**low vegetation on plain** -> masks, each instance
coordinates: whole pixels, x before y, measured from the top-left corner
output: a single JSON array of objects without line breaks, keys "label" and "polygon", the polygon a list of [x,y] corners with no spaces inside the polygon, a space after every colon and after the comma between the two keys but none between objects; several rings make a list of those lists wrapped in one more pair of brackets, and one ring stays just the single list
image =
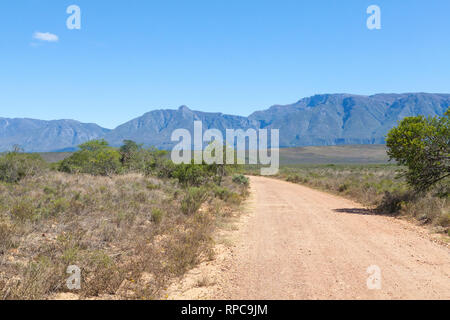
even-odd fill
[{"label": "low vegetation on plain", "polygon": [[[57,298],[62,294],[74,294],[81,299],[164,299],[164,290],[176,278],[206,259],[214,259],[212,235],[217,225],[235,212],[247,193],[247,184],[244,177],[234,176],[230,169],[214,165],[174,165],[166,156],[165,152],[154,149],[145,149],[131,141],[126,141],[120,149],[110,147],[104,140],[83,143],[78,151],[61,161],[49,164],[37,155],[27,155],[16,150],[0,157],[0,299],[48,299]],[[71,275],[66,273],[68,266],[77,265],[81,270],[81,290],[69,290],[65,282]]]}]

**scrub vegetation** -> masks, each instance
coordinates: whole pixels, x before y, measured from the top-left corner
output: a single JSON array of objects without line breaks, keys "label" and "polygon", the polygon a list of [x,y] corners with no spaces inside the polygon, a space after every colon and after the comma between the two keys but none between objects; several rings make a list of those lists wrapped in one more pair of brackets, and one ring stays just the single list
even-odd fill
[{"label": "scrub vegetation", "polygon": [[[213,165],[175,165],[167,158],[166,153],[152,148],[146,149],[132,141],[125,141],[121,148],[112,148],[103,140],[87,142],[63,160],[55,163],[46,163],[40,156],[23,154],[17,150],[0,156],[0,299],[53,299],[65,294],[72,294],[81,299],[164,299],[163,292],[169,284],[202,261],[214,258],[212,234],[218,225],[236,213],[241,202],[247,196],[247,185],[242,177],[235,178],[229,168]],[[66,282],[70,275],[65,272],[70,265],[77,265],[81,270],[81,290],[68,290]]]}]

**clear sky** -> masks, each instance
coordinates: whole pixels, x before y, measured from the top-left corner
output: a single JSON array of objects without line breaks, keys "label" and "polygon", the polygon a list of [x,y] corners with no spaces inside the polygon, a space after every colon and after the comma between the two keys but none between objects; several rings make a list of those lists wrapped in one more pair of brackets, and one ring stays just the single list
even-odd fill
[{"label": "clear sky", "polygon": [[[304,97],[320,93],[345,93],[368,94],[387,92],[450,92],[450,0],[411,0],[407,1],[381,0],[270,0],[107,0],[1,0],[0,5],[0,117],[26,117],[44,119],[72,119],[95,123],[111,128],[151,110],[188,105],[191,109],[246,115],[272,105],[293,103]],[[81,30],[70,30],[66,28],[67,6],[77,4],[82,10]],[[381,8],[381,30],[368,30],[366,8],[374,3]]]}]

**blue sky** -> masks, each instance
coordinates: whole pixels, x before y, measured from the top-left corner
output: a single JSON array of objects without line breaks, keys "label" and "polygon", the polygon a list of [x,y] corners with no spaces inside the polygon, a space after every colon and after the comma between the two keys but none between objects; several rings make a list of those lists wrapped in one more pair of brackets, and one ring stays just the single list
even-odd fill
[{"label": "blue sky", "polygon": [[[450,0],[412,0],[408,1],[322,0],[307,1],[295,0],[225,0],[130,0],[126,1],[82,0],[5,0],[0,2],[0,117],[26,117],[44,119],[72,119],[95,123],[111,128],[151,110],[187,105],[197,110],[246,115],[274,104],[288,104],[310,95],[321,93],[342,93],[370,94],[384,92],[450,92]],[[66,8],[74,3],[82,9],[81,30],[68,30],[66,26]],[[367,30],[367,7],[373,3],[381,7],[382,30]],[[35,32],[50,33],[59,37],[56,43],[33,39]]]}]

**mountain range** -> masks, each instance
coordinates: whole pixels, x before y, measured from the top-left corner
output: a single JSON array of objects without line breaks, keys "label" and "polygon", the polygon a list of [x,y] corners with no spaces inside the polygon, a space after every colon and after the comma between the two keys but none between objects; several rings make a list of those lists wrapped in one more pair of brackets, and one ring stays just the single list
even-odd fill
[{"label": "mountain range", "polygon": [[154,146],[161,149],[170,149],[175,143],[170,141],[172,132],[176,129],[183,128],[193,132],[193,124],[196,119],[202,121],[204,130],[213,128],[222,131],[225,137],[225,129],[280,129],[280,147],[318,146],[352,144],[383,144],[387,132],[405,117],[418,115],[431,116],[442,116],[450,105],[450,94],[407,93],[405,94],[379,94],[368,96],[345,94],[322,94],[302,99],[294,104],[273,106],[266,110],[255,112],[248,117],[195,111],[183,106],[176,110],[154,110],[123,124],[112,130],[103,128],[95,124],[89,124],[71,120],[60,120],[48,121],[29,119],[16,119],[0,118],[0,151],[6,151],[17,145],[27,152],[50,152],[75,150],[78,145],[89,140],[104,138],[113,146],[119,146],[124,139],[133,140],[146,146]]}]

